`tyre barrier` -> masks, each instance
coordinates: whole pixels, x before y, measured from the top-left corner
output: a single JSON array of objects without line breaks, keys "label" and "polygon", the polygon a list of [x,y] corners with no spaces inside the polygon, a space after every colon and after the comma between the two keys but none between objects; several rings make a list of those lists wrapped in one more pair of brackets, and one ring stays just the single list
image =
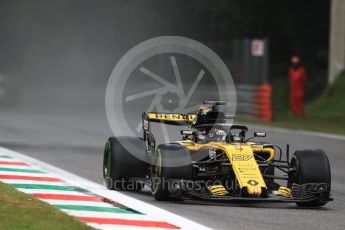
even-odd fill
[{"label": "tyre barrier", "polygon": [[266,121],[271,121],[273,117],[272,106],[272,86],[268,84],[261,85],[236,85],[237,95],[237,111],[238,115],[246,118],[263,120]]}]

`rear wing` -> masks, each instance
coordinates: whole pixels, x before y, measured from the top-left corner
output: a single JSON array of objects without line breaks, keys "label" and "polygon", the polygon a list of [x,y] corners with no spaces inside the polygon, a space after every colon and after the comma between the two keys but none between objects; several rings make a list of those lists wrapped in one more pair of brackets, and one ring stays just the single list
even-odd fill
[{"label": "rear wing", "polygon": [[167,124],[172,125],[190,125],[192,121],[196,118],[196,114],[189,114],[169,113],[162,113],[148,112],[144,112],[142,116],[142,123],[143,129],[147,131],[150,130],[150,122],[154,122]]}]

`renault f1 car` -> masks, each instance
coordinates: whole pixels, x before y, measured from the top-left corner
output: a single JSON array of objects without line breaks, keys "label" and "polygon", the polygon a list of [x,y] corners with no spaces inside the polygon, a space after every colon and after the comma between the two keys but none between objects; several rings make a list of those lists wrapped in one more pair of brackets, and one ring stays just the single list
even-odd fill
[{"label": "renault f1 car", "polygon": [[[247,139],[246,135],[248,128],[243,125],[230,124],[226,122],[228,116],[219,110],[219,106],[226,103],[221,101],[205,101],[196,114],[173,114],[150,112],[144,112],[142,118],[143,138],[129,137],[110,137],[105,145],[103,165],[103,174],[106,186],[110,189],[125,190],[141,190],[145,184],[149,186],[155,199],[160,201],[193,199],[219,201],[245,201],[256,202],[260,201],[281,202],[295,202],[298,206],[309,207],[321,206],[332,200],[330,195],[331,185],[331,176],[329,160],[325,152],[321,150],[302,150],[294,152],[290,161],[288,144],[285,152],[277,145],[268,143],[251,141],[256,137],[265,137],[267,133],[259,132],[254,132],[254,136]],[[189,128],[181,130],[181,137],[179,141],[161,144],[156,147],[156,141],[151,129],[151,122],[157,122],[172,125],[184,125]],[[132,154],[124,144],[129,143],[141,149],[140,153]],[[137,154],[142,154],[139,158]]]}]

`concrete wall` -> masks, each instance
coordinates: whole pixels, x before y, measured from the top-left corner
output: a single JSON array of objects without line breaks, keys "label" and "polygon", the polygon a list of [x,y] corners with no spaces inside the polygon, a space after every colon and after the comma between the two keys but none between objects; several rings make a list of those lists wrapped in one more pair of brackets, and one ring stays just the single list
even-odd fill
[{"label": "concrete wall", "polygon": [[329,74],[328,78],[330,83],[334,82],[339,73],[345,70],[345,0],[332,0],[331,5],[332,3],[331,10],[331,23],[330,42],[330,46],[329,69]]}]

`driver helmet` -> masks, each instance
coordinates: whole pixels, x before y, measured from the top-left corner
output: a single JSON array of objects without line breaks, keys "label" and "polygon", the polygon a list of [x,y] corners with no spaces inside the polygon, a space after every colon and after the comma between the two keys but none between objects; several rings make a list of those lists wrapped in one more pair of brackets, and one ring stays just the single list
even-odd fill
[{"label": "driver helmet", "polygon": [[211,129],[209,133],[209,134],[210,141],[218,142],[222,142],[226,141],[226,138],[227,134],[224,130],[220,129]]},{"label": "driver helmet", "polygon": [[192,126],[196,126],[206,124],[223,123],[227,122],[225,120],[225,116],[223,112],[217,111],[207,108],[208,109],[203,109],[199,110],[199,111],[196,118],[192,123]]}]

